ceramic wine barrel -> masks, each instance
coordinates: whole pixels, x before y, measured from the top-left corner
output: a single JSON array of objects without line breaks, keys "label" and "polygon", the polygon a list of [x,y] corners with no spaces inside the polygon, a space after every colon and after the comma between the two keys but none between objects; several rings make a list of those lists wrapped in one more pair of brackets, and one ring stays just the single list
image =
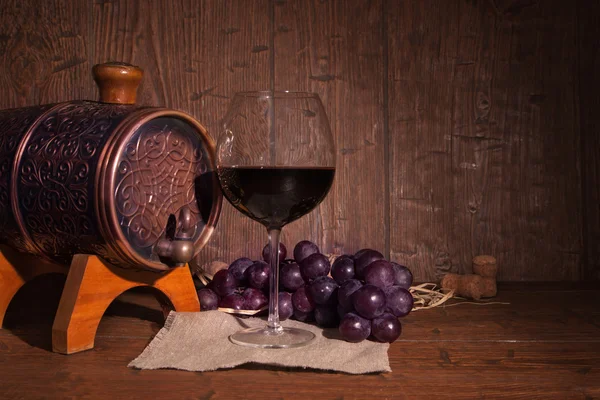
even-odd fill
[{"label": "ceramic wine barrel", "polygon": [[140,68],[120,63],[111,63],[94,66],[94,76],[100,87],[100,101],[73,101],[57,104],[0,111],[0,242],[22,252],[30,253],[61,263],[69,263],[74,254],[95,254],[118,266],[161,271],[187,263],[200,252],[212,234],[220,213],[222,198],[215,172],[215,144],[201,124],[186,113],[164,108],[141,107],[135,106],[135,93],[142,74]]}]

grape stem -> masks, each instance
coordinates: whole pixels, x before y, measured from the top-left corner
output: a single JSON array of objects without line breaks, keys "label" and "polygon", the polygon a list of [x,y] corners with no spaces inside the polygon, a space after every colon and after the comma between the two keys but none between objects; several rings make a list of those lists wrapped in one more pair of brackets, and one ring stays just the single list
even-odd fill
[{"label": "grape stem", "polygon": [[282,333],[283,329],[279,322],[278,299],[279,271],[279,251],[280,237],[281,229],[269,229],[268,231],[270,248],[270,274],[269,297],[269,313],[267,325],[267,330],[274,334]]}]

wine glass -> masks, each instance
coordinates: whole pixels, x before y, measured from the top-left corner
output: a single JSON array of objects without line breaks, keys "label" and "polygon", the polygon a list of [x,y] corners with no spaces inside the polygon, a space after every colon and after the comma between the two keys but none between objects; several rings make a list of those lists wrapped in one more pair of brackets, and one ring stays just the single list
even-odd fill
[{"label": "wine glass", "polygon": [[260,91],[236,93],[223,120],[223,131],[217,142],[217,172],[224,195],[233,206],[245,215],[265,226],[268,232],[270,251],[269,315],[266,327],[246,329],[229,336],[232,342],[242,345],[265,348],[286,348],[302,346],[314,339],[314,334],[308,330],[282,327],[279,320],[278,303],[280,233],[284,226],[310,212],[325,198],[333,182],[335,171],[335,150],[328,120],[319,96],[313,93],[295,92]]}]

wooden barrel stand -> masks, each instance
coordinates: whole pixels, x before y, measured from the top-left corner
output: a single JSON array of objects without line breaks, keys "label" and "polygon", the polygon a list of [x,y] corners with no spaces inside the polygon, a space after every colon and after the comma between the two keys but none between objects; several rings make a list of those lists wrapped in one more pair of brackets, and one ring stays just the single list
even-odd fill
[{"label": "wooden barrel stand", "polygon": [[52,263],[27,255],[15,252],[4,247],[0,247],[0,327],[3,322],[6,310],[12,299],[20,288],[26,283],[36,277],[48,273],[65,273],[67,277],[53,325],[52,332],[53,351],[64,354],[70,354],[93,348],[96,331],[103,314],[112,301],[126,290],[141,286],[153,287],[159,291],[158,299],[163,306],[185,312],[199,312],[200,307],[189,268],[187,266],[176,268],[166,273],[159,273],[118,268],[92,255],[78,254],[74,256],[70,267]]}]

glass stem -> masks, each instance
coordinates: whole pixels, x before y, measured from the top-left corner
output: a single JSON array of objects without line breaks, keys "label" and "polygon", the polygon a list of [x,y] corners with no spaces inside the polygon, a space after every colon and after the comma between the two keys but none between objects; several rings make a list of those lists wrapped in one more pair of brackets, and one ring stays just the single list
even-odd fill
[{"label": "glass stem", "polygon": [[279,252],[280,236],[281,230],[277,229],[268,229],[270,249],[270,269],[269,304],[269,313],[267,326],[269,330],[277,332],[282,330],[279,319],[278,304],[279,267]]}]

